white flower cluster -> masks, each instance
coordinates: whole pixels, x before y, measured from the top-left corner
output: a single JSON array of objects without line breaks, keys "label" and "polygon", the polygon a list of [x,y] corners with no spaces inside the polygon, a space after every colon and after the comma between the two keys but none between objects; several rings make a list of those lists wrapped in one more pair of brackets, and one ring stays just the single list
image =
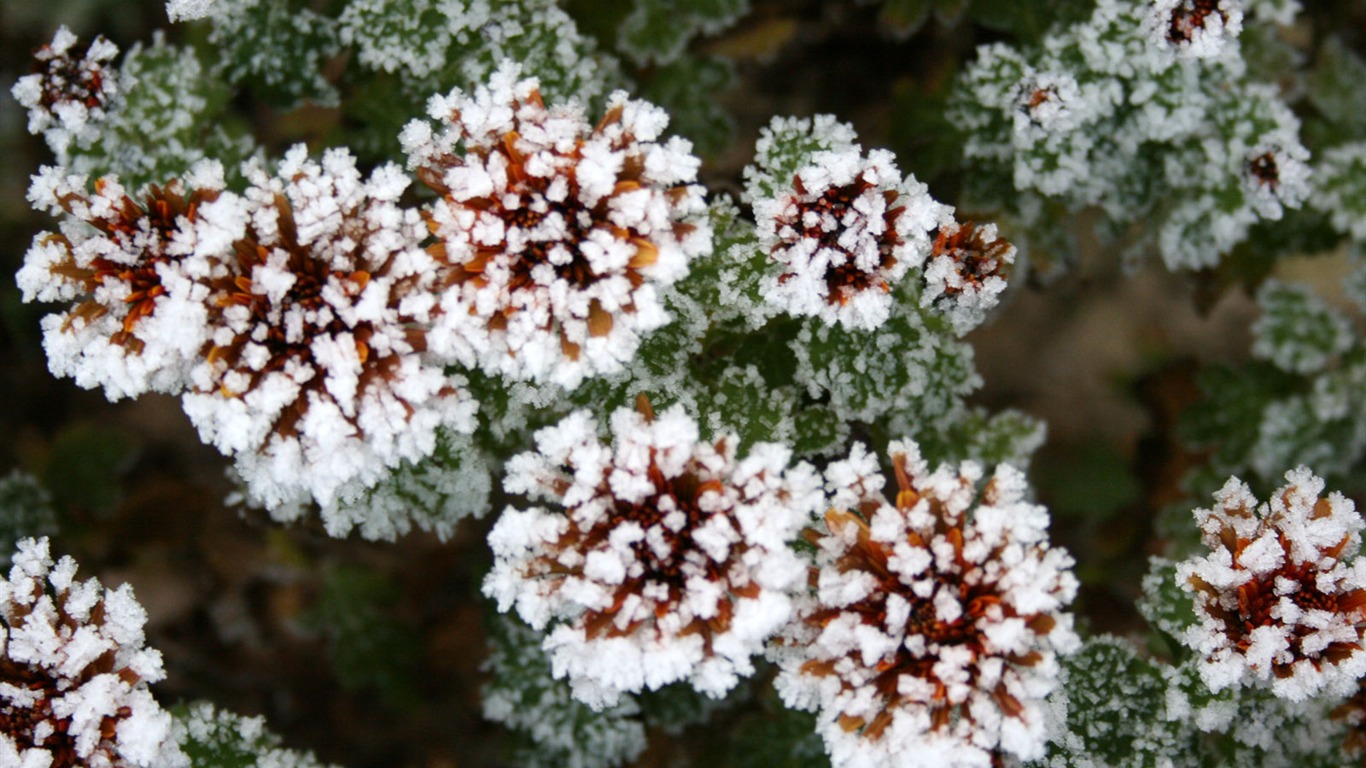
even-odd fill
[{"label": "white flower cluster", "polygon": [[1342,696],[1354,690],[1366,667],[1366,562],[1357,558],[1364,524],[1351,501],[1335,491],[1323,498],[1324,482],[1304,466],[1286,473],[1286,483],[1265,503],[1259,503],[1245,484],[1233,477],[1215,495],[1215,507],[1194,512],[1209,554],[1188,559],[1177,566],[1177,582],[1195,597],[1196,622],[1181,639],[1200,655],[1199,674],[1212,691],[1255,683],[1267,685],[1276,696],[1299,702],[1324,692]]},{"label": "white flower cluster", "polygon": [[806,574],[788,543],[823,503],[818,475],[806,464],[788,467],[790,449],[776,444],[756,444],[745,459],[736,459],[736,438],[725,434],[711,443],[700,440],[697,424],[677,406],[655,417],[645,403],[640,412],[622,408],[611,415],[612,445],[600,443],[594,419],[583,410],[536,434],[537,451],[515,456],[508,466],[506,490],[553,502],[557,508],[506,509],[488,537],[497,560],[483,587],[504,612],[515,607],[522,618],[537,629],[555,623],[545,642],[556,677],[568,677],[576,697],[597,709],[615,703],[621,695],[685,679],[702,692],[717,698],[753,671],[751,656],[791,618],[791,594]]},{"label": "white flower cluster", "polygon": [[848,459],[831,464],[825,478],[833,501],[822,528],[809,535],[817,554],[810,581],[815,590],[800,601],[796,619],[772,652],[782,669],[775,684],[787,705],[817,711],[818,727],[835,768],[990,766],[1002,752],[1026,760],[1042,757],[1045,743],[1044,698],[1058,685],[1057,653],[1069,653],[1080,645],[1065,609],[1077,589],[1070,555],[1047,544],[1048,511],[1025,500],[1025,479],[1019,471],[1003,465],[977,494],[983,468],[970,462],[929,472],[914,442],[893,442],[889,447],[898,488],[892,503],[881,493],[884,482],[875,457],[857,444]]},{"label": "white flower cluster", "polygon": [[[1074,208],[1099,206],[1118,232],[1137,222],[1145,222],[1144,239],[1156,244],[1169,267],[1203,268],[1216,264],[1220,256],[1246,238],[1249,228],[1259,221],[1280,219],[1285,208],[1298,208],[1309,195],[1307,153],[1298,138],[1299,122],[1272,86],[1250,82],[1233,35],[1242,13],[1231,0],[1100,0],[1089,20],[1051,33],[1037,50],[1025,53],[1001,44],[984,45],[962,79],[952,115],[967,136],[966,156],[1011,173],[1017,190],[1059,199]],[[1170,43],[1154,44],[1154,37],[1183,39],[1175,56]]]},{"label": "white flower cluster", "polygon": [[1243,9],[1239,0],[1151,0],[1144,22],[1152,41],[1158,46],[1172,51],[1178,56],[1197,58],[1214,58],[1224,55],[1225,49],[1233,44],[1242,29]]},{"label": "white flower cluster", "polygon": [[710,251],[711,239],[701,188],[693,184],[699,164],[684,139],[659,140],[669,118],[663,110],[618,92],[609,99],[606,116],[594,128],[577,104],[546,107],[535,79],[520,79],[520,69],[510,63],[495,73],[488,86],[432,99],[429,113],[442,124],[438,134],[427,121],[413,121],[400,138],[418,177],[443,196],[427,213],[452,287],[442,297],[442,311],[429,338],[432,348],[459,361],[514,380],[548,381],[573,389],[586,377],[620,371],[635,353],[642,336],[669,321],[657,291],[686,275],[690,260]]},{"label": "white flower cluster", "polygon": [[[74,309],[44,319],[45,341],[54,373],[73,376],[84,387],[102,386],[111,399],[152,390],[184,394],[184,408],[204,439],[235,458],[252,500],[276,509],[314,499],[326,509],[355,498],[401,464],[431,455],[439,427],[472,432],[476,404],[463,389],[463,379],[445,374],[447,360],[428,354],[426,337],[438,311],[443,273],[431,254],[419,246],[425,231],[420,214],[397,203],[409,182],[397,166],[382,166],[364,181],[346,151],[329,151],[319,164],[296,146],[272,176],[257,162],[243,167],[250,185],[243,195],[224,191],[222,168],[213,162],[197,166],[184,181],[148,190],[145,206],[132,201],[113,177],[96,182],[94,196],[84,194],[85,179],[48,171],[36,179],[30,194],[36,206],[72,214],[62,233],[38,236],[18,277],[27,300],[80,300]],[[344,532],[352,524],[339,516],[332,527]]]},{"label": "white flower cluster", "polygon": [[53,563],[47,539],[20,541],[8,579],[0,581],[0,765],[33,768],[49,766],[88,766],[92,768],[126,768],[130,766],[181,766],[187,763],[171,737],[172,719],[153,699],[147,686],[164,678],[160,652],[143,646],[146,615],[127,585],[115,590],[104,590],[97,580],[75,581],[77,565],[69,556]]},{"label": "white flower cluster", "polygon": [[[952,221],[950,208],[933,200],[924,184],[899,172],[891,152],[876,149],[865,155],[852,138],[852,130],[825,116],[814,121],[777,118],[761,133],[755,165],[747,169],[748,194],[753,206],[760,246],[780,268],[762,287],[765,300],[792,315],[818,317],[827,323],[865,329],[877,328],[886,321],[896,300],[892,290],[910,270],[919,268],[930,254],[934,229]],[[783,144],[813,147],[794,170]]]},{"label": "white flower cluster", "polygon": [[96,37],[79,59],[73,50],[78,39],[66,26],[60,26],[51,43],[41,47],[35,54],[38,71],[18,79],[12,89],[13,96],[28,112],[28,129],[31,134],[42,134],[56,157],[65,159],[72,144],[90,140],[96,132],[95,126],[107,115],[105,109],[118,92],[118,72],[109,64],[118,54],[118,46],[101,36]]}]

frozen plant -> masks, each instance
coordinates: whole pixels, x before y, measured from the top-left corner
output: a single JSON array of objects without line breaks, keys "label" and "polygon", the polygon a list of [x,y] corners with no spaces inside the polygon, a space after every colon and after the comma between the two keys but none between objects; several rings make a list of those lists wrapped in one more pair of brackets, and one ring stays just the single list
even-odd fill
[{"label": "frozen plant", "polygon": [[700,187],[694,185],[698,163],[685,139],[662,139],[668,116],[663,110],[616,92],[596,128],[588,122],[579,105],[546,106],[534,78],[521,78],[520,68],[508,65],[494,74],[489,86],[432,99],[428,112],[443,125],[438,133],[426,121],[411,122],[401,136],[410,166],[442,199],[425,214],[441,244],[433,251],[446,269],[452,289],[442,296],[442,313],[431,336],[432,347],[468,365],[517,379],[551,381],[573,389],[587,376],[618,371],[634,354],[641,336],[668,322],[657,291],[686,275],[689,260],[708,251],[711,242]]},{"label": "frozen plant", "polygon": [[93,768],[117,768],[184,765],[184,758],[171,736],[172,718],[153,698],[147,686],[165,677],[160,652],[143,646],[146,614],[127,585],[115,590],[104,589],[97,580],[77,581],[75,561],[68,556],[53,562],[47,538],[19,541],[8,579],[0,582],[0,747],[0,764],[11,766],[89,766]]},{"label": "frozen plant", "polygon": [[857,443],[847,459],[832,463],[825,474],[832,500],[823,525],[806,533],[816,552],[810,580],[813,592],[798,601],[797,618],[773,648],[782,671],[775,683],[788,705],[818,711],[818,727],[835,766],[988,766],[999,752],[1028,760],[1042,755],[1046,732],[1043,700],[1058,684],[1058,655],[1072,652],[1079,645],[1066,609],[1076,593],[1071,556],[1047,543],[1047,510],[1025,501],[1025,479],[1016,469],[1002,465],[979,491],[983,468],[971,462],[930,471],[915,442],[893,442],[888,449],[897,485],[893,498],[886,498],[876,458]]},{"label": "frozen plant", "polygon": [[1286,483],[1266,503],[1259,503],[1245,484],[1233,477],[1215,496],[1215,507],[1194,512],[1210,554],[1189,559],[1177,566],[1176,576],[1195,597],[1197,621],[1181,639],[1201,656],[1200,676],[1212,691],[1255,683],[1268,684],[1275,695],[1299,702],[1327,690],[1342,696],[1353,690],[1366,667],[1363,633],[1366,629],[1366,563],[1357,559],[1364,524],[1351,501],[1336,492],[1323,497],[1324,482],[1304,466],[1286,473]]},{"label": "frozen plant", "polygon": [[789,467],[790,450],[777,444],[756,444],[740,459],[734,435],[702,440],[696,423],[678,406],[657,415],[643,398],[637,410],[621,409],[611,415],[612,444],[600,443],[594,418],[582,411],[536,434],[537,451],[513,457],[505,483],[509,491],[552,502],[563,509],[507,509],[488,537],[496,559],[483,589],[505,611],[515,608],[522,619],[538,629],[555,622],[545,641],[556,677],[568,677],[576,697],[596,708],[614,704],[620,696],[686,679],[700,692],[719,697],[754,670],[751,659],[789,619],[792,590],[805,574],[789,543],[822,502],[818,479],[808,464]]},{"label": "frozen plant", "polygon": [[[1273,0],[820,0],[799,4],[734,0],[168,0],[169,33],[77,37],[66,27],[24,31],[39,48],[0,127],[26,128],[51,150],[28,186],[31,207],[51,217],[15,266],[23,308],[1,300],[9,386],[31,393],[21,321],[31,312],[51,374],[116,401],[147,397],[179,405],[235,483],[224,502],[305,527],[299,561],[329,568],[343,556],[400,569],[379,541],[432,555],[400,579],[339,566],[298,623],[323,631],[341,681],[383,693],[339,708],[413,726],[329,732],[331,755],[436,765],[450,754],[416,754],[463,725],[434,720],[479,712],[499,733],[459,762],[600,768],[663,762],[741,768],[832,763],[836,768],[1348,766],[1366,750],[1366,598],[1355,504],[1366,464],[1366,271],[1359,267],[1366,220],[1366,62],[1351,31],[1333,29],[1345,5]],[[5,586],[0,766],[316,766],[248,719],[203,702],[157,710],[146,685],[161,674],[155,653],[107,635],[137,625],[122,593],[80,585],[31,538]],[[129,533],[149,494],[109,511],[81,503],[86,477],[169,467],[160,427],[144,452],[93,451],[52,417],[89,398],[48,397],[0,454],[36,470],[55,501],[21,478],[0,482],[0,535]],[[1218,318],[1238,315],[1237,289],[1250,296],[1247,327],[1188,365],[1147,325],[1069,335],[1121,284],[1149,252],[1161,256],[1163,310],[1186,297]],[[1046,445],[1044,420],[1009,406],[1016,391],[1072,390],[1056,348],[1080,349],[1120,392],[1141,391],[1145,432],[1091,447],[1089,410]],[[479,685],[478,699],[400,680],[429,662]],[[1063,287],[1078,312],[1037,313],[1046,286],[1072,263],[1082,267]],[[1107,368],[1125,339],[1140,339],[1140,372]],[[1331,270],[1346,291],[1294,283],[1296,272]],[[349,753],[364,732],[407,742]],[[141,429],[158,406],[144,402],[120,412]],[[306,733],[323,712],[296,706],[290,721]],[[1030,314],[1067,319],[1065,332],[1020,322]],[[137,541],[105,549],[141,568]],[[271,614],[312,591],[291,581]],[[1074,243],[1095,244],[1099,258],[1073,260]],[[1107,351],[1057,342],[1102,337]]]}]

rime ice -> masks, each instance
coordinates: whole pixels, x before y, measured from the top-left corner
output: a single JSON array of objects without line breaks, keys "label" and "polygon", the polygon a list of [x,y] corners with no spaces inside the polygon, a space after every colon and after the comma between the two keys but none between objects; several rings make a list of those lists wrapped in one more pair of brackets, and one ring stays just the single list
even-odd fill
[{"label": "rime ice", "polygon": [[442,124],[440,134],[422,120],[410,123],[400,138],[420,179],[443,197],[427,211],[430,226],[441,242],[433,251],[451,288],[442,297],[443,312],[430,337],[432,347],[468,365],[517,380],[550,381],[573,389],[584,377],[619,371],[633,357],[642,336],[669,321],[657,292],[687,274],[689,260],[710,251],[711,243],[700,186],[692,185],[699,164],[684,139],[660,139],[668,118],[665,111],[617,92],[609,100],[605,117],[593,128],[575,103],[547,108],[535,79],[519,79],[519,69],[509,64],[473,92],[433,98],[429,111]]},{"label": "rime ice", "polygon": [[160,652],[143,647],[143,626],[147,616],[127,586],[107,591],[95,580],[75,581],[76,564],[69,556],[53,563],[47,538],[20,541],[8,579],[0,582],[0,764],[60,768],[117,768],[184,765],[184,759],[171,739],[171,716],[160,709],[146,686],[163,678]]},{"label": "rime ice", "polygon": [[1028,760],[1043,756],[1045,735],[1044,697],[1058,685],[1057,652],[1068,653],[1078,645],[1065,609],[1077,590],[1069,555],[1047,545],[1047,510],[1024,501],[1025,479],[1017,470],[1002,465],[978,495],[981,467],[971,462],[930,473],[915,443],[893,442],[889,448],[898,485],[893,503],[884,497],[876,458],[857,444],[848,459],[832,463],[826,474],[832,505],[822,526],[806,535],[817,550],[811,576],[812,592],[799,602],[797,617],[771,652],[782,668],[775,685],[789,706],[817,710],[818,726],[835,767],[988,766],[997,752]]},{"label": "rime ice", "polygon": [[1366,629],[1366,563],[1356,558],[1364,525],[1352,502],[1337,492],[1322,497],[1324,482],[1303,466],[1285,474],[1286,483],[1266,502],[1260,504],[1245,484],[1233,477],[1215,495],[1215,507],[1194,510],[1208,553],[1179,564],[1176,576],[1183,589],[1194,594],[1197,623],[1186,632],[1183,641],[1201,656],[1200,675],[1212,691],[1260,682],[1277,695],[1297,702],[1320,694],[1345,695],[1355,689],[1357,679],[1366,671],[1363,633]]},{"label": "rime ice", "polygon": [[538,628],[554,623],[545,643],[556,677],[568,677],[576,697],[596,708],[612,704],[620,695],[686,679],[699,691],[718,697],[754,670],[750,658],[790,618],[790,591],[804,576],[802,566],[787,544],[821,503],[818,478],[808,465],[788,466],[789,449],[761,442],[743,459],[736,457],[736,438],[725,434],[710,442],[700,440],[696,423],[677,406],[657,415],[622,409],[611,415],[612,445],[600,443],[593,418],[583,410],[536,434],[537,451],[514,457],[508,466],[507,491],[554,502],[559,508],[507,509],[488,537],[497,560],[483,587],[504,612],[515,607],[523,619]]}]

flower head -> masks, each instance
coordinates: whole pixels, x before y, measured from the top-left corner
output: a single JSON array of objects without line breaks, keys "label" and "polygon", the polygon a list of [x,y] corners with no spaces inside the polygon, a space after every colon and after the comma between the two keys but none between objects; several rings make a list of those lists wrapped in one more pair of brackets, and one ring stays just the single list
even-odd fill
[{"label": "flower head", "polygon": [[1252,680],[1268,683],[1276,696],[1299,701],[1326,691],[1340,695],[1350,692],[1366,668],[1366,561],[1351,559],[1360,547],[1363,522],[1350,500],[1335,492],[1323,498],[1324,482],[1304,466],[1285,474],[1286,482],[1268,502],[1259,504],[1246,485],[1232,477],[1215,496],[1215,507],[1194,511],[1209,555],[1194,557],[1178,565],[1177,577],[1183,588],[1194,594],[1197,623],[1188,630],[1183,642],[1202,655],[1199,674],[1211,690],[1217,691]]},{"label": "flower head", "polygon": [[16,278],[26,301],[75,301],[74,307],[43,319],[44,343],[53,374],[72,377],[83,387],[102,387],[111,400],[152,391],[176,392],[183,387],[188,366],[204,341],[207,289],[195,287],[183,261],[196,247],[194,229],[203,205],[216,199],[224,187],[221,166],[207,161],[191,171],[188,184],[175,179],[163,186],[150,186],[134,199],[114,177],[99,178],[88,193],[84,176],[67,176],[59,169],[48,168],[36,177],[29,195],[37,207],[71,216],[61,233],[45,233],[36,237]]},{"label": "flower head", "polygon": [[998,236],[995,224],[975,225],[971,222],[964,224],[951,222],[940,227],[934,242],[932,254],[924,269],[925,287],[920,299],[923,306],[930,306],[948,316],[955,329],[961,333],[979,324],[990,309],[996,305],[1007,284],[1006,275],[1015,258],[1016,247]]},{"label": "flower head", "polygon": [[883,482],[876,460],[858,444],[847,460],[834,462],[827,471],[827,489],[834,494],[823,528],[807,532],[817,556],[809,581],[815,590],[799,603],[797,618],[773,652],[782,668],[776,684],[788,705],[818,710],[818,726],[835,766],[987,766],[994,752],[1009,753],[1026,760],[1042,756],[1045,737],[1043,699],[1057,684],[1057,652],[1071,652],[1079,643],[1063,610],[1076,593],[1069,555],[1047,545],[1047,511],[1024,500],[1025,482],[1021,472],[1002,465],[978,495],[981,467],[970,462],[929,473],[915,443],[893,442],[889,448],[899,489],[892,504],[881,493]]},{"label": "flower head", "polygon": [[226,196],[204,210],[205,228],[222,232],[227,252],[205,247],[196,254],[195,267],[213,292],[207,353],[192,373],[193,391],[185,396],[185,410],[206,440],[236,458],[250,495],[270,508],[311,496],[324,506],[356,495],[403,461],[424,458],[435,449],[438,426],[471,432],[475,405],[456,378],[447,377],[440,361],[426,356],[427,330],[437,309],[437,266],[419,244],[423,230],[418,212],[401,208],[397,201],[409,182],[397,167],[384,165],[363,181],[349,153],[332,149],[317,163],[300,146],[290,151],[274,177],[256,165],[247,168],[251,185],[244,197]]},{"label": "flower head", "polygon": [[515,606],[524,620],[538,628],[559,620],[546,642],[556,677],[568,676],[576,697],[597,708],[614,703],[622,694],[686,679],[698,690],[718,697],[753,669],[750,657],[790,618],[790,591],[805,574],[788,544],[820,504],[819,480],[807,464],[788,468],[789,449],[775,444],[757,444],[745,459],[736,459],[736,437],[726,434],[711,442],[700,441],[697,424],[677,405],[656,417],[645,404],[639,412],[621,408],[611,418],[612,445],[600,443],[593,418],[583,410],[536,434],[537,451],[516,456],[509,465],[507,490],[553,501],[558,508],[507,509],[489,536],[497,560],[483,588],[505,611]]},{"label": "flower head", "polygon": [[931,199],[926,185],[900,175],[890,151],[876,150],[864,157],[856,145],[812,153],[811,162],[792,175],[791,188],[774,198],[756,200],[754,206],[760,244],[783,269],[765,288],[765,299],[794,315],[819,317],[827,322],[868,329],[878,327],[888,318],[893,301],[892,288],[910,269],[920,266],[929,252],[931,230],[947,217],[949,209]]},{"label": "flower head", "polygon": [[68,556],[53,564],[47,539],[20,541],[8,580],[0,580],[0,764],[60,768],[118,768],[150,765],[178,752],[170,738],[172,718],[155,703],[147,687],[164,676],[159,652],[143,647],[143,626],[147,616],[127,586],[105,591],[95,579],[75,582],[76,563]]},{"label": "flower head", "polygon": [[1241,31],[1243,10],[1238,0],[1152,0],[1145,22],[1150,29],[1150,35],[1157,44],[1174,52],[1179,56],[1197,58],[1209,58],[1223,55]]},{"label": "flower head", "polygon": [[98,35],[79,58],[74,50],[78,39],[67,27],[61,26],[51,42],[35,51],[34,72],[18,80],[12,90],[15,99],[28,110],[28,131],[33,134],[44,134],[49,146],[58,157],[64,157],[71,143],[93,136],[94,126],[105,117],[105,110],[117,92],[117,72],[108,65],[118,54],[118,46]]},{"label": "flower head", "polygon": [[535,79],[518,79],[519,69],[509,64],[497,72],[488,86],[431,100],[430,113],[445,126],[439,136],[423,120],[410,124],[401,138],[420,179],[442,196],[429,212],[429,226],[441,241],[430,250],[445,267],[444,314],[433,337],[435,348],[466,364],[517,379],[555,382],[573,388],[585,377],[618,371],[632,358],[642,336],[668,321],[657,291],[687,274],[689,261],[712,246],[701,188],[693,184],[698,164],[685,139],[659,140],[668,118],[665,111],[617,92],[609,99],[606,115],[593,127],[576,104],[546,107]]},{"label": "flower head", "polygon": [[1280,220],[1285,208],[1297,208],[1308,198],[1310,191],[1309,179],[1311,171],[1307,163],[1308,151],[1299,143],[1289,143],[1287,148],[1277,144],[1262,144],[1250,151],[1244,163],[1242,176],[1244,192],[1251,207],[1262,217],[1271,220]]}]

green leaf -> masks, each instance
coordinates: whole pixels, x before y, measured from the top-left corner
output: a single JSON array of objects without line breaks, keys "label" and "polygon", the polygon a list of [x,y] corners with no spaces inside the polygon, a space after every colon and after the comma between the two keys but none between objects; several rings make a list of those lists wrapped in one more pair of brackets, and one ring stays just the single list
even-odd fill
[{"label": "green leaf", "polygon": [[715,156],[730,144],[735,130],[734,121],[722,107],[718,96],[733,86],[734,70],[730,63],[720,58],[688,56],[657,68],[642,82],[641,97],[665,108],[670,113],[670,131],[693,141],[695,152],[708,157]]},{"label": "green leaf", "polygon": [[18,541],[24,538],[50,536],[57,533],[58,523],[52,504],[51,496],[35,477],[27,473],[15,470],[7,476],[0,478],[0,572],[7,572]]},{"label": "green leaf", "polygon": [[207,701],[174,707],[170,712],[174,719],[173,736],[189,761],[190,768],[324,768],[311,753],[280,749],[280,738],[266,729],[262,718],[241,716],[217,709]]},{"label": "green leaf", "polygon": [[371,570],[348,566],[334,568],[326,574],[321,594],[316,603],[300,616],[301,625],[327,635],[331,659],[338,679],[348,690],[377,692],[384,703],[396,709],[407,709],[418,705],[417,687],[418,671],[416,664],[420,642],[415,630],[393,618],[389,611],[398,596],[398,586],[382,574]]}]

